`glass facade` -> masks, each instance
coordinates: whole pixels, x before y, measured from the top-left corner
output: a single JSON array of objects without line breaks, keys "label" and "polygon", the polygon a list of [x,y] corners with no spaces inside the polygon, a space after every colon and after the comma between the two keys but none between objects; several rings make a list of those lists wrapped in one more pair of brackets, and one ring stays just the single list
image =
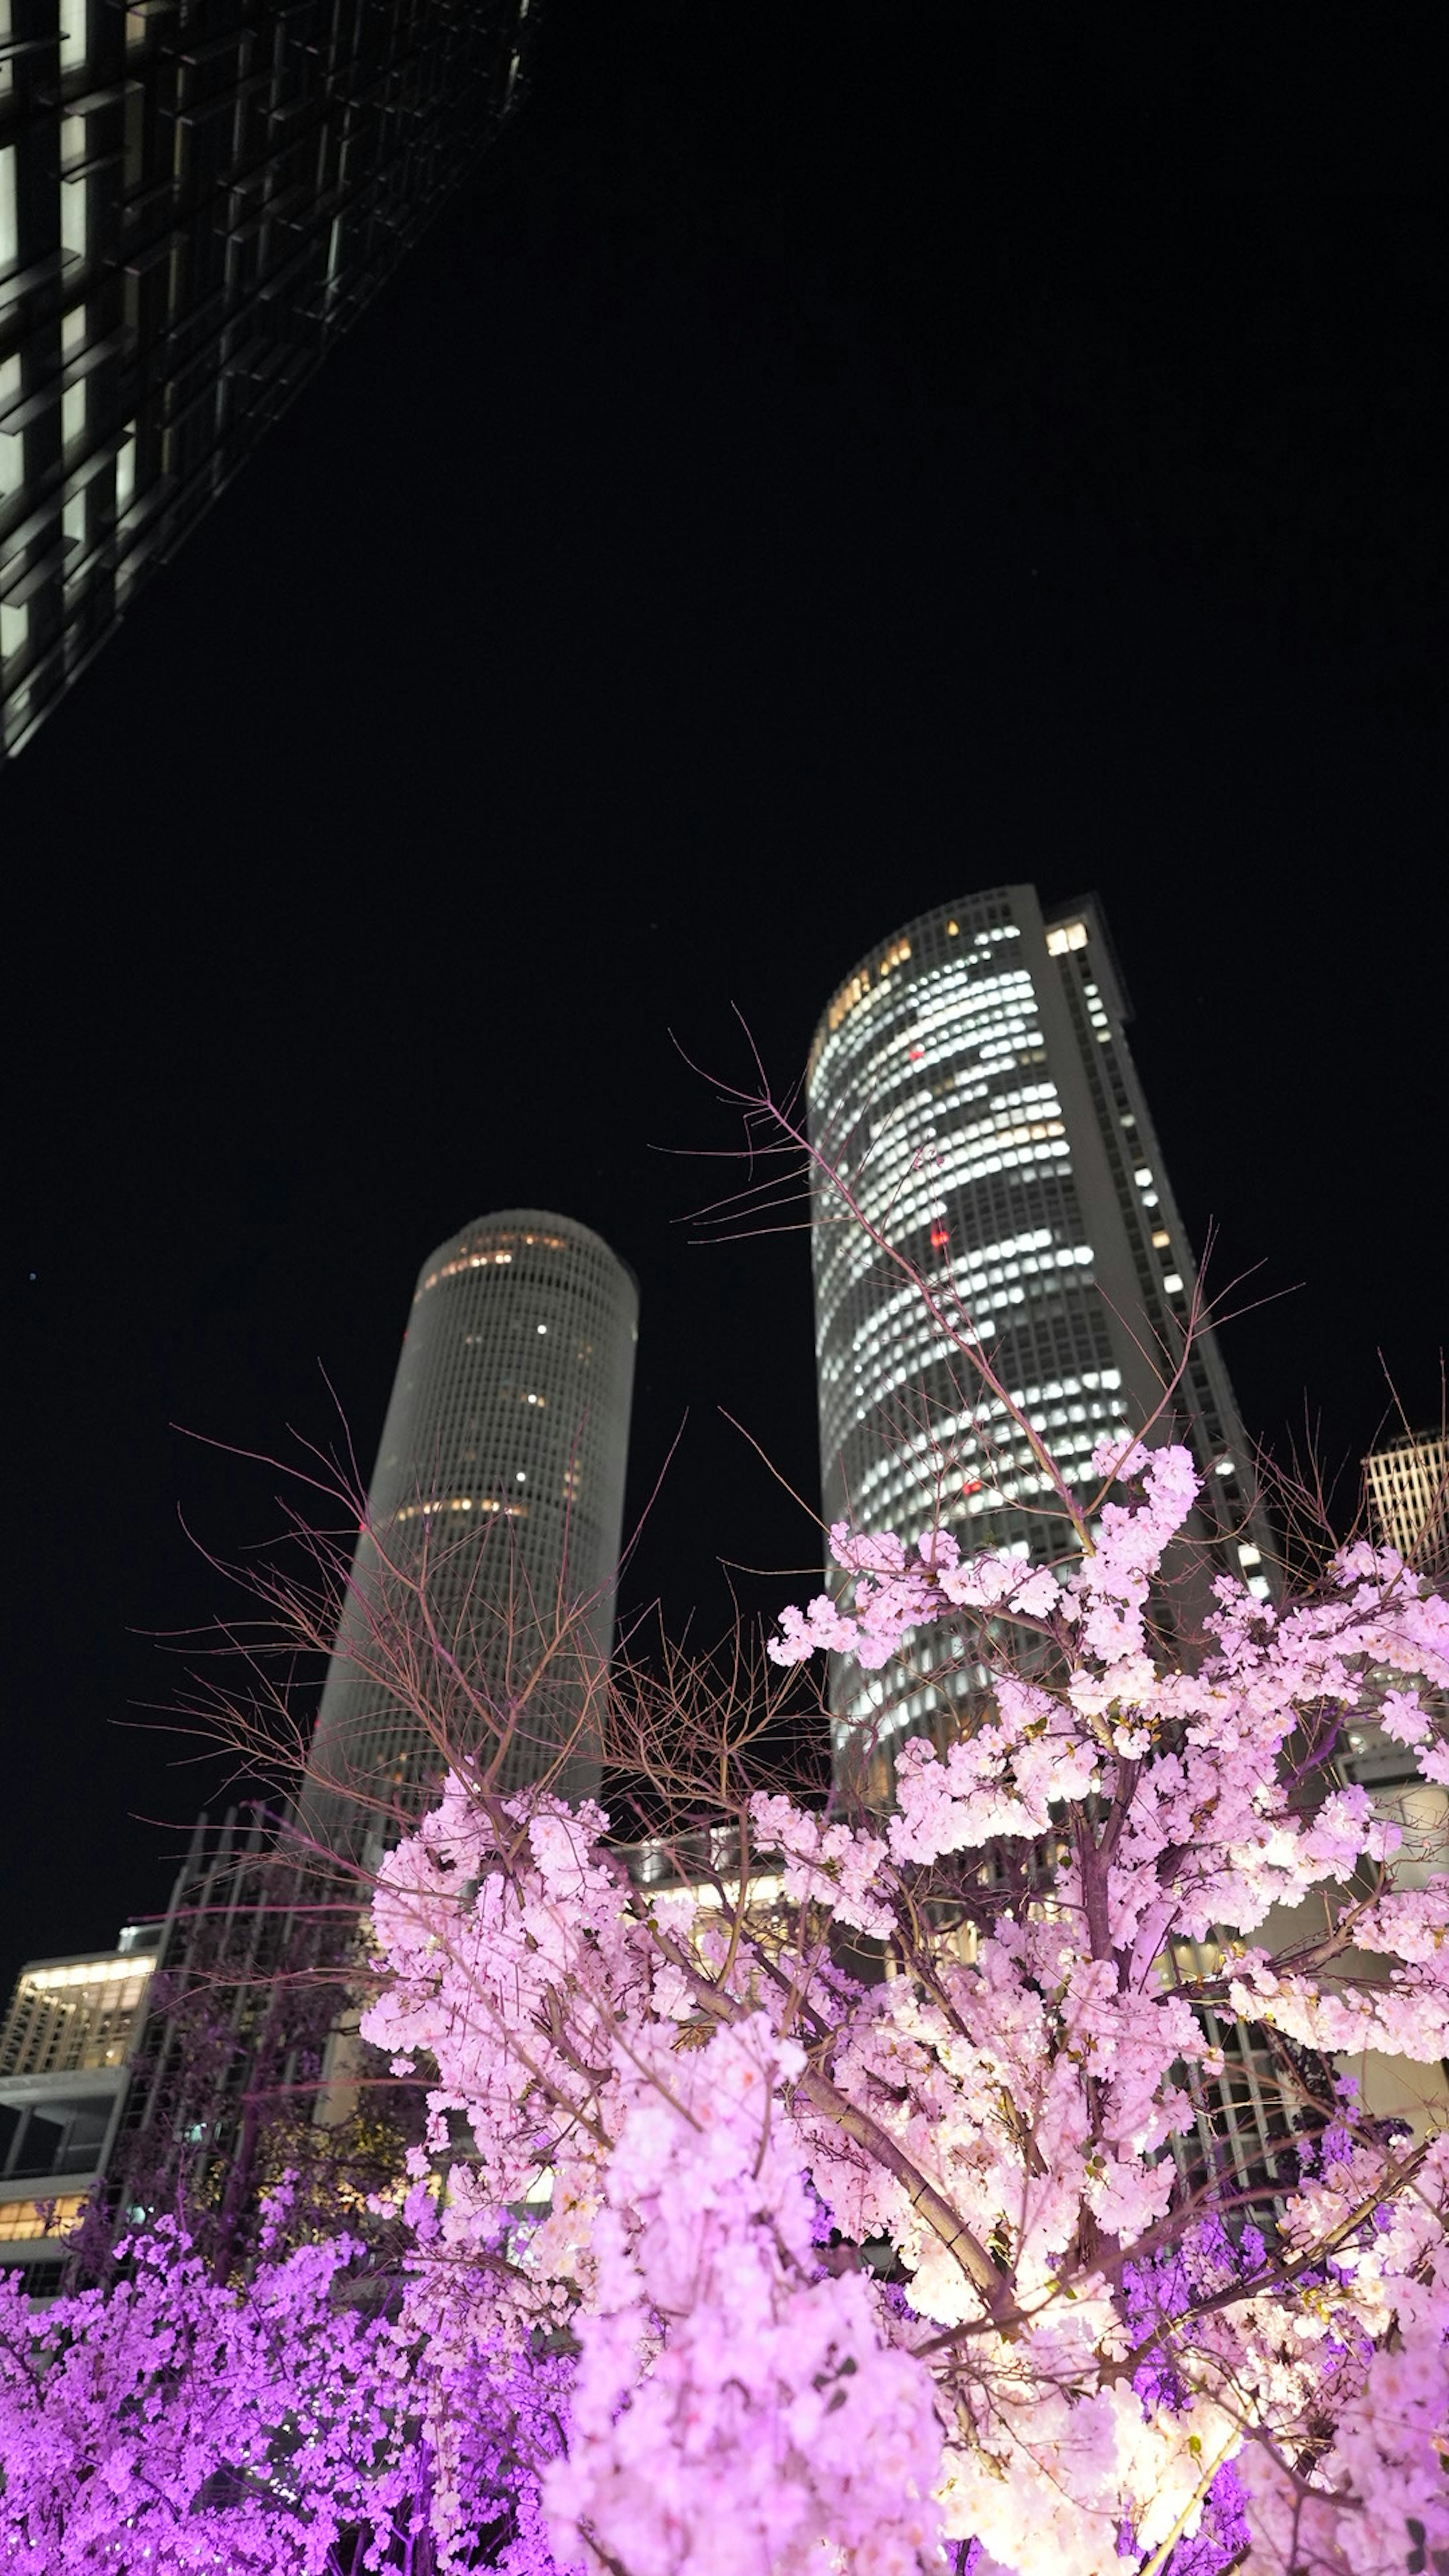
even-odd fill
[{"label": "glass facade", "polygon": [[0,758],[19,749],[114,626],[143,579],[172,553],[469,169],[524,90],[537,0],[129,0],[0,0]]},{"label": "glass facade", "polygon": [[[1070,1479],[1086,1486],[1096,1441],[1149,1414],[1181,1349],[1197,1273],[1124,1034],[1129,1009],[1095,898],[1043,912],[1032,886],[1009,885],[962,897],[889,934],[840,986],[817,1029],[806,1078],[810,1135],[885,1239],[911,1257],[980,1347]],[[938,1522],[953,1526],[964,1547],[1005,1546],[1028,1558],[1051,1558],[1062,1548],[1045,1477],[1002,1405],[983,1395],[967,1354],[947,1352],[916,1291],[863,1232],[821,1197],[812,1233],[824,1518],[913,1540]],[[1199,1526],[1217,1560],[1266,1594],[1265,1546],[1241,1424],[1213,1332],[1200,1328],[1167,1421],[1191,1445],[1207,1480]],[[952,1704],[976,1687],[969,1669],[936,1670],[928,1639],[899,1666],[873,1676],[834,1658],[830,1688],[838,1756],[864,1731],[881,1748],[905,1732],[950,1733]]]},{"label": "glass facade", "polygon": [[[531,1209],[485,1216],[440,1247],[422,1267],[370,1491],[371,1533],[359,1543],[352,1592],[323,1694],[310,1768],[313,1783],[388,1789],[407,1803],[439,1765],[436,1745],[385,1684],[376,1649],[376,1609],[385,1602],[395,1623],[416,1617],[406,1587],[426,1565],[429,1607],[458,1678],[450,1687],[448,1662],[430,1655],[427,1667],[438,1726],[453,1742],[505,1718],[514,1737],[501,1785],[512,1789],[545,1769],[575,1725],[611,1649],[639,1300],[633,1276],[596,1234],[566,1218]],[[561,1652],[553,1643],[561,1609],[593,1605]],[[571,1795],[590,1785],[581,1761],[563,1784]]]},{"label": "glass facade", "polygon": [[31,1963],[21,1970],[0,2039],[0,2077],[67,2072],[122,2064],[154,1965],[152,1954],[129,1948],[96,1958],[72,1958]]},{"label": "glass facade", "polygon": [[68,2239],[106,2163],[124,2093],[130,2057],[143,2024],[160,1934],[154,1927],[129,1926],[114,1952],[32,1961],[21,1968],[0,2033],[0,2268],[12,2277],[17,2270],[36,2297],[52,2296],[69,2255]]},{"label": "glass facade", "polygon": [[156,1927],[157,1973],[130,2048],[122,2107],[106,2160],[106,2206],[117,2227],[175,2205],[187,2208],[196,2239],[255,2208],[256,2118],[310,2116],[316,2105],[318,2072],[355,1953],[357,1912],[278,1840],[276,1815],[254,1806],[197,1821],[162,1924]]},{"label": "glass facade", "polygon": [[1407,1434],[1363,1461],[1376,1536],[1418,1568],[1439,1571],[1449,1555],[1449,1439],[1442,1433]]}]

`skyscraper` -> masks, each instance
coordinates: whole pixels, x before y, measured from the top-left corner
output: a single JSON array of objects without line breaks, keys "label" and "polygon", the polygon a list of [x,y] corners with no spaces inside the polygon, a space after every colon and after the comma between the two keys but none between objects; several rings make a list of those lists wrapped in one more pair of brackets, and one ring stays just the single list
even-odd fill
[{"label": "skyscraper", "polygon": [[[359,1540],[352,1587],[322,1699],[310,1765],[312,1830],[336,1830],[336,1793],[393,1791],[407,1804],[439,1764],[437,1749],[387,1682],[371,1631],[380,1604],[406,1621],[405,1585],[427,1567],[429,1608],[458,1676],[430,1655],[427,1667],[445,1728],[457,1738],[478,1732],[480,1703],[514,1728],[501,1785],[512,1789],[547,1768],[584,1719],[588,1697],[611,1650],[638,1314],[638,1286],[624,1264],[590,1229],[549,1212],[512,1209],[481,1218],[430,1255],[419,1278],[369,1495],[370,1534]],[[562,1786],[571,1795],[588,1785],[589,1764],[580,1738]],[[561,1649],[552,1643],[560,1612],[595,1605]]]},{"label": "skyscraper", "polygon": [[537,0],[128,0],[0,0],[0,756],[18,750],[112,629],[148,573],[163,563],[394,268],[524,92]]},{"label": "skyscraper", "polygon": [[[112,2220],[189,2195],[222,2231],[246,2229],[256,2217],[257,2127],[283,2101],[333,2127],[364,2066],[350,1972],[359,1899],[349,1871],[389,1838],[380,1803],[405,1816],[423,1803],[449,1746],[465,1750],[498,1730],[508,1741],[496,1785],[508,1792],[543,1774],[575,1798],[593,1786],[589,1717],[612,1644],[638,1313],[638,1287],[627,1267],[589,1228],[543,1210],[511,1209],[481,1218],[429,1255],[417,1283],[302,1791],[284,1832],[261,1810],[198,1825],[158,1936],[161,2000],[134,2032],[123,2116],[107,2130],[106,2193]],[[0,2043],[0,2263],[6,2258],[6,2058]],[[30,2203],[15,2176],[10,2232],[28,2241]],[[41,2250],[57,2277],[65,2248]],[[297,1845],[297,1823],[320,1852]]]},{"label": "skyscraper", "polygon": [[[1032,886],[1010,885],[960,897],[883,938],[840,987],[819,1024],[808,1063],[807,1098],[811,1139],[849,1180],[869,1217],[949,1295],[957,1292],[1000,1377],[1075,1482],[1087,1485],[1094,1443],[1149,1414],[1162,1392],[1152,1363],[1179,1353],[1195,1281],[1194,1263],[1124,1034],[1129,1008],[1099,905],[1093,896],[1043,912]],[[813,1236],[824,1518],[915,1539],[940,1516],[968,1546],[1007,1545],[1032,1558],[1061,1552],[1061,1527],[1047,1516],[1048,1486],[999,1403],[981,1401],[967,1361],[946,1353],[915,1292],[861,1233],[820,1201]],[[1206,1480],[1200,1527],[1223,1565],[1267,1593],[1262,1530],[1243,1430],[1214,1334],[1200,1327],[1168,1417],[1174,1435],[1189,1441]],[[907,1669],[871,1676],[834,1658],[830,1691],[838,1755],[863,1725],[878,1747],[908,1731],[950,1732],[952,1698],[970,1692],[969,1673],[930,1677],[927,1646]]]}]

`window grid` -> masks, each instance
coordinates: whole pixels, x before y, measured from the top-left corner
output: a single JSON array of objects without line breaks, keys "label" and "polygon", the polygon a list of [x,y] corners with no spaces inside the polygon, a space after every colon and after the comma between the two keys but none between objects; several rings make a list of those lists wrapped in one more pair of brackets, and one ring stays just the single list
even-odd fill
[{"label": "window grid", "polygon": [[172,0],[131,7],[28,0],[24,37],[0,64],[0,758],[19,749],[113,628],[140,583],[165,560],[381,286],[492,137],[526,88],[529,0],[262,0]]},{"label": "window grid", "polygon": [[[913,1258],[936,1293],[960,1296],[968,1324],[1032,1424],[1082,1483],[1095,1442],[1130,1418],[1133,1356],[1097,1285],[1105,1252],[1136,1281],[1148,1323],[1170,1337],[1185,1316],[1195,1273],[1120,1032],[1125,1009],[1095,904],[1046,925],[1031,887],[1000,887],[937,909],[885,940],[839,987],[817,1029],[806,1080],[812,1140],[883,1232]],[[824,1517],[914,1540],[943,1520],[970,1546],[1008,1545],[1035,1558],[1060,1553],[1061,1529],[1045,1514],[1045,1479],[998,1403],[974,1402],[910,1288],[822,1192],[812,1233]],[[1210,1481],[1203,1528],[1227,1543],[1254,1529],[1244,1441],[1212,1335],[1205,1332],[1192,1355],[1176,1431],[1190,1440]],[[927,1680],[909,1656],[899,1673],[868,1676],[834,1657],[829,1695],[840,1756],[867,1714],[877,1743],[924,1726],[949,1734],[960,1681]],[[1114,1196],[1088,1223],[1077,1166],[1094,1136],[1104,1150]]]},{"label": "window grid", "polygon": [[[407,1564],[426,1539],[434,1568],[429,1597],[447,1640],[487,1697],[501,1705],[536,1663],[557,1602],[598,1600],[579,1650],[600,1664],[611,1650],[638,1312],[637,1286],[623,1263],[588,1229],[544,1212],[514,1209],[481,1220],[438,1248],[420,1274],[369,1494],[370,1529]],[[415,1723],[348,1662],[363,1599],[378,1578],[373,1539],[363,1536],[354,1569],[356,1601],[345,1615],[324,1690],[311,1765],[315,1779],[387,1780],[413,1794],[428,1768]],[[519,1746],[505,1786],[518,1786],[547,1756],[543,1743]],[[587,1682],[561,1683],[555,1717],[559,1727]],[[505,1654],[504,1619],[512,1602],[514,1635]]]},{"label": "window grid", "polygon": [[1449,1440],[1442,1434],[1407,1434],[1384,1449],[1370,1454],[1363,1462],[1376,1527],[1382,1541],[1395,1548],[1404,1559],[1426,1568],[1444,1554],[1449,1513]]},{"label": "window grid", "polygon": [[0,2078],[118,2066],[123,2062],[154,1964],[149,1956],[125,1951],[100,1957],[34,1962],[20,1971],[0,2038]]}]

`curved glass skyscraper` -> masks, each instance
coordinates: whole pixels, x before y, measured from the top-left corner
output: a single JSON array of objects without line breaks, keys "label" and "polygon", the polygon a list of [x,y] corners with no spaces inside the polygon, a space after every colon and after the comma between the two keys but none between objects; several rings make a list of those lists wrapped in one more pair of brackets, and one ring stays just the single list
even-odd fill
[{"label": "curved glass skyscraper", "polygon": [[[439,1741],[483,1745],[501,1730],[509,1738],[497,1785],[512,1790],[568,1757],[558,1786],[572,1796],[589,1787],[587,1702],[611,1651],[639,1301],[633,1274],[589,1228],[548,1212],[514,1208],[481,1218],[429,1255],[418,1282],[369,1494],[369,1531],[359,1542],[351,1587],[319,1712],[304,1810],[313,1833],[339,1832],[339,1797],[350,1806],[386,1797],[409,1807],[440,1765]],[[422,1723],[407,1687],[410,1656],[430,1714]],[[588,1613],[560,1643],[559,1624],[582,1604]]]},{"label": "curved glass skyscraper", "polygon": [[[1179,1354],[1196,1271],[1123,1032],[1129,1012],[1099,906],[1091,897],[1044,914],[1031,885],[1009,885],[962,897],[887,935],[838,989],[819,1025],[808,1064],[807,1095],[811,1139],[850,1180],[867,1214],[968,1317],[1013,1398],[1083,1484],[1096,1440],[1150,1413],[1161,1392],[1152,1361]],[[1034,1559],[1061,1552],[1062,1526],[1048,1517],[1046,1481],[1000,1404],[983,1399],[966,1356],[945,1352],[915,1292],[862,1232],[820,1201],[813,1236],[824,1519],[913,1539],[940,1519],[968,1546],[1007,1545]],[[1200,1330],[1173,1404],[1172,1431],[1191,1443],[1206,1477],[1203,1526],[1223,1564],[1267,1591],[1246,1441],[1213,1332]],[[838,1756],[860,1731],[883,1750],[904,1731],[950,1732],[952,1698],[970,1693],[970,1674],[935,1672],[928,1639],[903,1666],[872,1677],[835,1658],[830,1689]]]}]

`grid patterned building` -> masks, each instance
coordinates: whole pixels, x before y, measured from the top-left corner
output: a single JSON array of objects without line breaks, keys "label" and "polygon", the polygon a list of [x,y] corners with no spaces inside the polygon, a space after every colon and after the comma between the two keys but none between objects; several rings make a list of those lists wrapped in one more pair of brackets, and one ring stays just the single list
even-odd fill
[{"label": "grid patterned building", "polygon": [[401,259],[525,90],[536,0],[0,0],[0,756],[19,749],[114,626],[141,582],[170,554]]},{"label": "grid patterned building", "polygon": [[1363,1460],[1366,1482],[1378,1535],[1407,1561],[1427,1570],[1439,1570],[1449,1552],[1449,1439],[1442,1433],[1407,1434]]},{"label": "grid patterned building", "polygon": [[[958,1292],[980,1342],[1034,1427],[1083,1485],[1096,1441],[1150,1411],[1160,1392],[1145,1353],[1180,1350],[1196,1273],[1124,1034],[1129,1009],[1098,903],[1090,897],[1044,915],[1032,886],[1010,884],[945,904],[882,941],[835,993],[815,1036],[806,1077],[810,1133],[876,1223],[950,1298]],[[1061,1528],[1048,1517],[1046,1482],[1000,1406],[980,1401],[958,1355],[954,1370],[914,1292],[863,1234],[820,1204],[813,1234],[824,1519],[916,1539],[939,1515],[970,1546],[1006,1545],[1031,1558],[1060,1552]],[[1171,1427],[1190,1442],[1206,1478],[1202,1530],[1223,1563],[1266,1595],[1265,1550],[1243,1430],[1213,1332],[1195,1339]],[[865,1730],[878,1747],[907,1731],[950,1732],[952,1697],[970,1693],[969,1672],[933,1675],[925,1641],[905,1669],[872,1676],[833,1658],[831,1689],[837,1756]]]},{"label": "grid patterned building", "polygon": [[[1044,913],[1032,886],[1008,884],[943,905],[883,940],[837,990],[815,1035],[806,1080],[811,1135],[887,1238],[913,1258],[951,1310],[956,1296],[1006,1387],[1074,1482],[1086,1488],[1096,1441],[1144,1419],[1161,1395],[1148,1353],[1180,1353],[1196,1270],[1124,1033],[1130,1010],[1099,905],[1091,896]],[[1002,1545],[1032,1559],[1062,1554],[1062,1531],[1035,1459],[998,1402],[979,1398],[960,1354],[953,1367],[911,1288],[868,1240],[821,1201],[813,1234],[824,1516],[914,1540],[940,1518],[968,1549]],[[892,1751],[909,1732],[949,1738],[986,1676],[928,1634],[879,1675],[832,1656],[830,1691],[835,1764],[873,1799],[888,1798]],[[1185,2182],[1228,2164],[1242,2189],[1275,2188],[1298,2115],[1295,2083],[1255,2032],[1206,2016],[1226,2064],[1215,2082],[1188,2070],[1197,2137],[1178,2151]],[[1164,1434],[1187,1440],[1206,1479],[1197,1528],[1207,1554],[1267,1595],[1268,1534],[1257,1505],[1244,1431],[1213,1333],[1199,1330]],[[1204,1603],[1190,1591],[1162,1606],[1187,1625]]]},{"label": "grid patterned building", "polygon": [[[431,1254],[419,1279],[368,1500],[372,1530],[401,1567],[430,1552],[429,1600],[470,1686],[498,1710],[515,1701],[542,1657],[557,1604],[594,1604],[579,1636],[520,1717],[504,1786],[515,1787],[547,1766],[558,1741],[576,1725],[590,1686],[611,1650],[638,1314],[635,1278],[599,1236],[572,1220],[537,1210],[508,1210],[480,1219]],[[438,1758],[368,1663],[368,1605],[381,1597],[377,1546],[364,1536],[323,1697],[312,1754],[312,1831],[333,1834],[316,1794],[388,1785],[408,1801]],[[565,1785],[571,1795],[589,1785],[587,1764],[573,1766]],[[471,1716],[464,1691],[453,1723],[466,1730]]]},{"label": "grid patterned building", "polygon": [[21,1968],[0,2035],[0,2268],[21,2270],[31,2293],[44,2298],[58,2286],[69,2252],[67,2239],[110,2154],[126,2087],[128,2059],[144,2017],[160,1931],[128,1925],[113,1952],[31,1961]]}]

